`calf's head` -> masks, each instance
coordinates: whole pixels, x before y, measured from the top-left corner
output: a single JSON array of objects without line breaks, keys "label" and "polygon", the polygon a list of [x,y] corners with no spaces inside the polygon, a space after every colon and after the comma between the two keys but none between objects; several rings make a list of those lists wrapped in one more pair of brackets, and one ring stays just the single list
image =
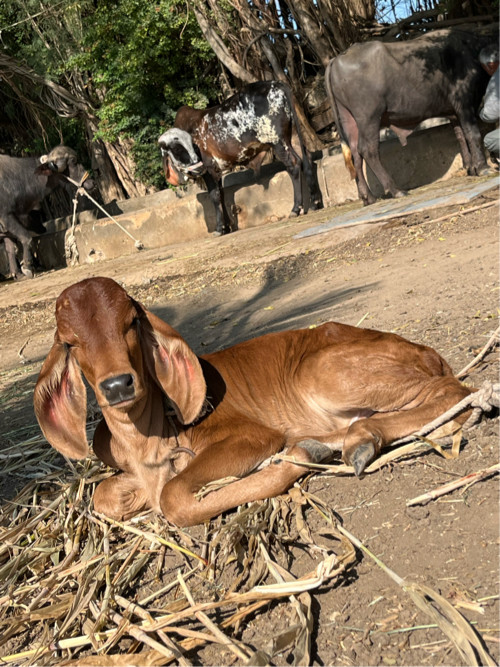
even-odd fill
[{"label": "calf's head", "polygon": [[205,401],[206,385],[198,358],[176,331],[133,299],[113,280],[101,277],[81,281],[64,290],[56,301],[56,330],[53,345],[43,365],[34,392],[35,413],[44,434],[51,445],[70,458],[83,458],[89,453],[85,431],[86,413],[86,391],[81,372],[94,391],[109,428],[113,433],[113,420],[118,411],[130,415],[140,402],[148,400],[151,391],[163,391],[168,397],[180,421],[188,425],[200,415]]},{"label": "calf's head", "polygon": [[198,178],[205,172],[205,168],[195,147],[189,133],[180,129],[172,128],[161,135],[158,141],[162,156],[166,181],[172,185],[176,186],[186,184],[190,178]]},{"label": "calf's head", "polygon": [[[47,155],[40,156],[40,165],[35,169],[35,173],[49,177],[49,182],[53,180],[53,186],[60,183],[64,185],[67,182],[60,176],[68,176],[73,180],[79,183],[86,172],[85,168],[77,162],[77,156],[75,151],[68,147],[61,145],[51,150]],[[82,186],[89,191],[93,189],[95,185],[91,178],[86,178]]]}]

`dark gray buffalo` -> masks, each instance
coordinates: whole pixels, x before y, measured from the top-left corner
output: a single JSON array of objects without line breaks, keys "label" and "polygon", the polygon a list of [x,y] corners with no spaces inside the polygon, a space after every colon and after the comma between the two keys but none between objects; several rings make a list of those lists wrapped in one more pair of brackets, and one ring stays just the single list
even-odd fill
[{"label": "dark gray buffalo", "polygon": [[431,117],[449,117],[459,143],[465,169],[472,175],[479,175],[488,169],[482,150],[476,115],[489,78],[480,65],[478,57],[481,48],[492,41],[492,35],[460,29],[437,30],[408,41],[387,43],[376,41],[353,45],[343,54],[331,60],[326,69],[325,80],[348,168],[356,179],[359,195],[366,206],[376,200],[368,186],[363,173],[363,159],[368,164],[380,182],[386,194],[398,197],[406,193],[399,188],[381,164],[379,154],[379,132],[381,126],[389,126],[397,135],[403,147],[407,142],[407,137],[420,122]]},{"label": "dark gray buffalo", "polygon": [[[257,178],[265,155],[272,149],[276,157],[284,164],[293,184],[294,200],[291,216],[299,215],[303,208],[301,178],[303,172],[310,194],[310,206],[313,210],[323,207],[321,194],[312,163],[303,143],[289,88],[281,82],[267,81],[251,84],[219,105],[201,111],[187,106],[179,108],[174,123],[174,128],[162,134],[159,140],[166,180],[173,185],[184,184],[188,178],[203,177],[216,212],[216,234],[226,234],[234,226],[225,205],[222,180],[222,175],[238,166],[246,166],[253,169]],[[292,129],[296,131],[300,144],[301,156],[291,147]]]},{"label": "dark gray buffalo", "polygon": [[[0,155],[0,241],[4,242],[9,264],[9,270],[12,277],[17,279],[23,276],[33,277],[32,239],[35,234],[29,227],[29,213],[40,208],[42,200],[60,185],[74,193],[76,188],[67,181],[65,175],[79,183],[85,172],[84,167],[78,164],[75,151],[65,146],[58,146],[44,156],[19,158]],[[23,259],[20,267],[16,259],[17,242],[21,243]],[[88,178],[83,184],[86,189],[91,190],[95,184]]]}]

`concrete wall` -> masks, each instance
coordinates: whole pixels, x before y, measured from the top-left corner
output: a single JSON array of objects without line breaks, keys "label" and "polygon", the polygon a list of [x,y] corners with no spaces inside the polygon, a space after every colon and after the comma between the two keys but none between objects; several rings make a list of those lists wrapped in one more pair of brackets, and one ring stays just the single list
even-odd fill
[{"label": "concrete wall", "polygon": [[[113,258],[135,252],[134,239],[141,241],[146,248],[153,248],[204,237],[215,229],[215,213],[207,193],[192,185],[182,197],[170,189],[144,197],[115,203],[111,209],[116,220],[133,238],[129,236],[108,218],[95,216],[91,211],[80,214],[74,234],[79,264]],[[394,137],[381,142],[381,160],[400,188],[410,189],[452,176],[462,165],[457,142],[451,126],[447,124],[416,132],[409,137],[407,147],[403,148]],[[287,217],[293,205],[293,190],[290,178],[279,162],[264,166],[258,184],[250,171],[235,172],[226,176],[224,182],[226,201],[237,214],[238,227],[242,229],[262,225]],[[340,148],[324,151],[315,162],[325,206],[330,206],[357,199],[357,190],[345,167]],[[66,265],[64,250],[66,230],[71,224],[71,217],[46,223],[47,233],[35,239],[35,248],[44,268],[48,269]],[[378,181],[368,169],[367,180],[375,195],[383,194]],[[0,256],[0,272],[5,273],[6,259]],[[308,205],[307,194],[304,202]]]}]

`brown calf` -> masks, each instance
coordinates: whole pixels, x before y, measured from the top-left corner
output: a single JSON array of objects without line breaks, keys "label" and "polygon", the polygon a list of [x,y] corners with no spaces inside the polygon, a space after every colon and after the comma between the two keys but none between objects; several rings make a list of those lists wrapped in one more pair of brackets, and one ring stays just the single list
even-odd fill
[{"label": "brown calf", "polygon": [[[131,298],[116,282],[107,278],[90,278],[65,289],[57,300],[55,341],[38,378],[34,399],[36,415],[47,440],[69,458],[83,458],[89,453],[85,431],[86,392],[80,371],[84,374],[95,393],[103,414],[94,436],[94,452],[105,464],[123,471],[99,484],[94,497],[94,510],[122,520],[151,507],[179,526],[193,525],[243,503],[281,494],[304,472],[304,466],[285,460],[257,470],[260,463],[283,450],[299,463],[324,460],[339,451],[359,475],[384,446],[419,429],[470,393],[453,375],[447,363],[431,348],[411,343],[396,335],[329,322],[315,329],[295,330],[263,336],[199,358],[176,331]],[[196,493],[207,483],[228,476],[242,478],[197,500]]]}]

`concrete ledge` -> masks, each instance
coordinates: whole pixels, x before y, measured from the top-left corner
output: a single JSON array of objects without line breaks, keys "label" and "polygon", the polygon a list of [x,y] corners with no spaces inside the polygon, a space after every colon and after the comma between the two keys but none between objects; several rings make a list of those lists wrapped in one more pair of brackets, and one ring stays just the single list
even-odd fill
[{"label": "concrete ledge", "polygon": [[[130,237],[108,218],[97,218],[93,212],[80,213],[75,231],[75,240],[79,264],[114,258],[135,252],[134,239],[140,240],[146,248],[155,248],[205,237],[215,229],[215,216],[213,206],[207,194],[196,186],[191,186],[182,197],[171,190],[165,190],[145,197],[115,203],[111,209],[116,221],[134,238]],[[416,132],[408,138],[408,146],[402,147],[397,139],[389,138],[381,142],[381,161],[399,186],[404,189],[411,189],[454,175],[462,166],[458,145],[451,125],[447,124]],[[228,174],[224,181],[226,202],[237,213],[238,227],[242,229],[263,225],[289,216],[293,203],[293,190],[291,180],[281,164],[276,162],[263,167],[258,184],[250,170]],[[355,182],[351,180],[339,148],[323,151],[315,162],[325,206],[332,206],[358,199]],[[69,217],[46,223],[47,233],[35,238],[35,250],[44,269],[66,266],[65,239],[72,221]],[[366,176],[371,189],[378,195],[382,194],[380,185],[369,169]],[[0,272],[3,263],[0,255]]]}]

